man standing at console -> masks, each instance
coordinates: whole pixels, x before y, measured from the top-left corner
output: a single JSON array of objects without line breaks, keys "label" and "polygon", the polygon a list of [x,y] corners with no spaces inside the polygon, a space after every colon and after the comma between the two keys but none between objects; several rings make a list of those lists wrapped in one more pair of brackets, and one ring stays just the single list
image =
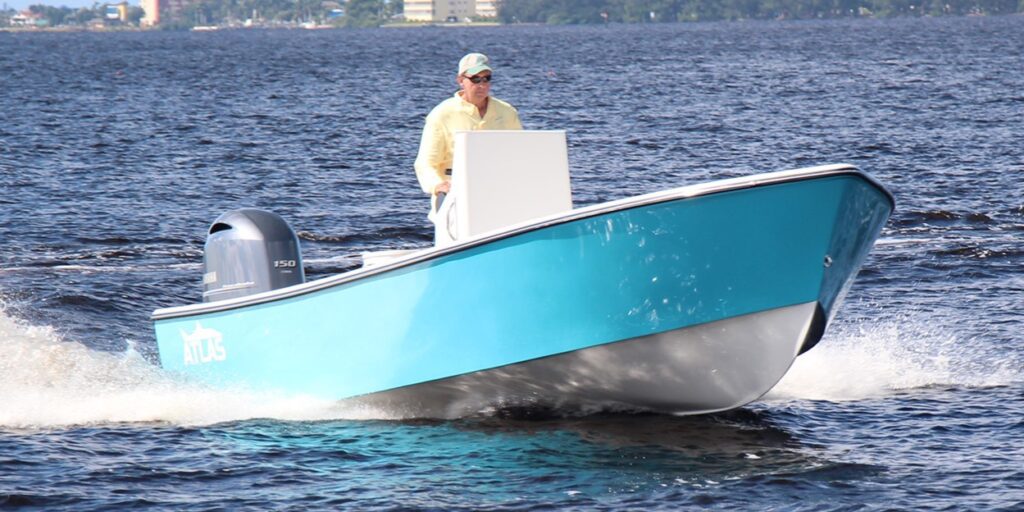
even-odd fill
[{"label": "man standing at console", "polygon": [[522,128],[517,111],[508,103],[490,96],[490,88],[493,77],[493,71],[486,56],[480,53],[469,53],[460,60],[456,80],[460,88],[454,95],[436,106],[427,116],[416,161],[414,165],[417,177],[424,192],[431,194],[433,200],[440,193],[448,194],[450,186],[449,172],[452,167],[454,147],[454,132],[459,131],[490,130],[517,130]]}]

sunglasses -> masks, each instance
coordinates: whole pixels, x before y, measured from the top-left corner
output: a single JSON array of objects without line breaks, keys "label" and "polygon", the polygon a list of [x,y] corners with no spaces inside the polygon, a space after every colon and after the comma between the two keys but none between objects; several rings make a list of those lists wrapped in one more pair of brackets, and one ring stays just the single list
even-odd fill
[{"label": "sunglasses", "polygon": [[473,83],[475,84],[486,83],[490,83],[493,79],[493,75],[483,75],[481,76],[465,77]]}]

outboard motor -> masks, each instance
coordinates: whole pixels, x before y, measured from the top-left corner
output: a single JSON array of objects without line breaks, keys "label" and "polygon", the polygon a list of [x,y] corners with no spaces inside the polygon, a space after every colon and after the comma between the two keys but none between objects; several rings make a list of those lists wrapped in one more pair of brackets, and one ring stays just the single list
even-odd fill
[{"label": "outboard motor", "polygon": [[241,209],[228,212],[218,217],[209,229],[204,254],[203,301],[210,302],[245,296],[281,288],[305,282],[298,239],[295,233],[281,217],[273,213],[256,209]]}]

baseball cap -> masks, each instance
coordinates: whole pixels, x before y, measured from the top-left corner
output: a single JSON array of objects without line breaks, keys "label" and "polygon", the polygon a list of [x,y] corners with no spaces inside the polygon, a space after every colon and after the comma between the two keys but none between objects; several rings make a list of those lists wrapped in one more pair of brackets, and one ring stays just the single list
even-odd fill
[{"label": "baseball cap", "polygon": [[459,75],[473,76],[484,71],[492,71],[492,69],[489,65],[489,61],[488,57],[481,53],[471,53],[464,56],[459,63]]}]

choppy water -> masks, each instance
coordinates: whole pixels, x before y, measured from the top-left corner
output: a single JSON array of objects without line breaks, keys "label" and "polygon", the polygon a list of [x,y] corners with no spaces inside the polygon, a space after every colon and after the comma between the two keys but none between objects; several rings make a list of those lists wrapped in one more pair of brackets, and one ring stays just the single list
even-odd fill
[{"label": "choppy water", "polygon": [[[163,509],[567,508],[1024,509],[1024,17],[583,27],[180,33],[0,34],[0,476],[0,506],[105,510],[128,506]],[[200,386],[157,369],[148,315],[154,308],[197,301],[203,231],[220,212],[254,205],[281,213],[301,234],[308,272],[313,279],[351,268],[359,251],[426,245],[431,236],[411,167],[424,114],[454,88],[451,69],[460,55],[477,49],[489,53],[497,66],[495,94],[516,104],[527,127],[568,129],[575,201],[583,205],[705,180],[825,163],[851,162],[874,174],[896,194],[898,208],[826,338],[763,400],[728,414],[685,418],[662,416],[521,417],[510,413],[449,421],[389,421],[387,411],[349,410],[315,399]]]}]

